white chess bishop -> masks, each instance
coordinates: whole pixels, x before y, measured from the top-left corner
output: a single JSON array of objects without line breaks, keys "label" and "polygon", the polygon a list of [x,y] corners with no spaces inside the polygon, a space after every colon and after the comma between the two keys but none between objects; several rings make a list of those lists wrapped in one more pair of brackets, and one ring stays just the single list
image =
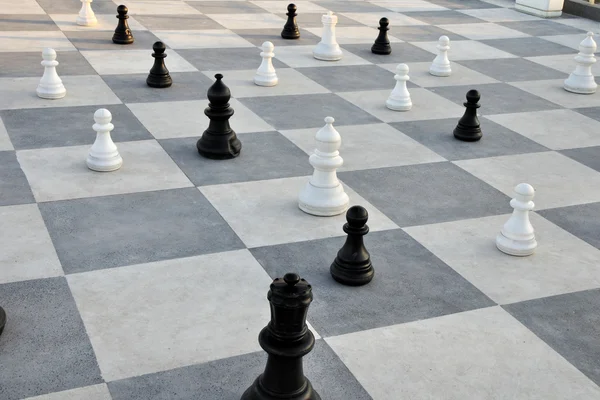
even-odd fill
[{"label": "white chess bishop", "polygon": [[451,75],[451,66],[450,62],[448,58],[448,51],[450,48],[449,44],[450,40],[447,36],[441,36],[437,46],[438,54],[433,61],[430,67],[429,71],[431,75],[442,77],[446,77]]},{"label": "white chess bishop", "polygon": [[510,201],[510,205],[514,210],[510,218],[504,225],[496,240],[497,248],[504,253],[515,256],[528,256],[534,253],[537,243],[535,238],[534,231],[529,219],[529,212],[534,209],[534,204],[533,200],[535,192],[532,186],[525,183],[521,183],[515,187],[515,197]]},{"label": "white chess bishop", "polygon": [[343,54],[339,45],[336,40],[335,27],[339,18],[331,11],[328,11],[328,14],[322,15],[323,30],[321,40],[317,45],[313,51],[314,58],[326,61],[336,61],[342,58]]},{"label": "white chess bishop", "polygon": [[97,19],[91,7],[92,0],[81,0],[82,6],[76,20],[76,24],[83,26],[93,26],[97,24]]},{"label": "white chess bishop", "polygon": [[349,207],[349,198],[337,177],[336,170],[343,165],[343,160],[338,151],[341,145],[341,137],[337,131],[333,126],[334,118],[329,116],[325,118],[326,125],[317,132],[316,137],[316,149],[309,159],[310,164],[314,167],[314,172],[309,181],[299,195],[299,208],[306,213],[317,216],[332,216],[340,214],[346,211]]},{"label": "white chess bishop", "polygon": [[114,129],[114,125],[111,123],[112,117],[111,113],[106,109],[98,109],[94,115],[95,125],[94,123],[93,128],[97,133],[95,141],[89,152],[86,162],[89,169],[101,172],[107,172],[117,170],[122,166],[123,161],[118,151],[116,146],[112,140],[110,132]]},{"label": "white chess bishop", "polygon": [[66,93],[66,89],[57,73],[56,68],[60,63],[56,60],[57,55],[54,49],[50,48],[45,48],[42,53],[43,60],[41,64],[44,68],[44,72],[36,90],[37,95],[41,98],[48,99],[59,99],[65,97]]},{"label": "white chess bishop", "polygon": [[274,47],[273,43],[267,41],[262,44],[262,51],[259,55],[262,57],[262,61],[255,75],[254,80],[254,84],[261,86],[274,86],[278,84],[278,78],[275,70],[272,63],[272,59],[274,56]]},{"label": "white chess bishop", "polygon": [[597,85],[591,70],[592,65],[596,62],[596,58],[594,56],[597,46],[593,38],[593,32],[588,32],[586,38],[579,44],[579,54],[574,58],[577,64],[575,69],[564,82],[564,89],[570,92],[581,94],[592,94],[596,92]]},{"label": "white chess bishop", "polygon": [[395,87],[386,101],[387,108],[396,111],[409,111],[412,107],[412,103],[410,95],[407,88],[407,81],[411,78],[408,76],[409,68],[406,64],[399,64],[396,69],[396,73],[394,77],[396,81]]}]

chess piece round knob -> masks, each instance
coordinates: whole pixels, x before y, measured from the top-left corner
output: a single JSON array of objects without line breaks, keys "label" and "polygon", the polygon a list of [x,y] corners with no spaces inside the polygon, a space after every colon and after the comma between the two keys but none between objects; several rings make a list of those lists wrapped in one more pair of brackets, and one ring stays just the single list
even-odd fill
[{"label": "chess piece round knob", "polygon": [[467,92],[466,97],[468,103],[478,103],[481,97],[479,92],[477,90],[473,89]]},{"label": "chess piece round knob", "polygon": [[122,16],[123,16],[128,13],[128,8],[124,5],[119,5],[117,8],[117,12]]},{"label": "chess piece round knob", "polygon": [[300,282],[300,277],[298,274],[294,273],[286,273],[283,278],[286,283],[290,286],[294,286]]}]

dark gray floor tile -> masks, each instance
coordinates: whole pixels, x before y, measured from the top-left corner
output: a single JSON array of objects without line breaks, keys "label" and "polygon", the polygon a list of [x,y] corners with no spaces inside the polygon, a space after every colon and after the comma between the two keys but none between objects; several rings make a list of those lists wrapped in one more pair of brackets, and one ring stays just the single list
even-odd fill
[{"label": "dark gray floor tile", "polygon": [[197,255],[243,248],[243,244],[205,197],[195,188],[180,189],[52,202],[40,204],[40,209],[62,265],[66,273],[72,273]]},{"label": "dark gray floor tile", "polygon": [[594,382],[600,386],[600,340],[600,290],[596,289],[545,298],[504,306],[504,308]]},{"label": "dark gray floor tile", "polygon": [[[506,205],[510,200],[507,196],[450,162],[435,163],[337,173],[340,179],[401,227],[438,223],[502,214],[506,212]],[[472,201],[475,193],[478,201]]]},{"label": "dark gray floor tile", "polygon": [[153,88],[149,87],[146,83],[147,74],[111,75],[106,75],[102,77],[105,82],[118,97],[125,103],[156,102],[174,101],[195,100],[201,100],[206,99],[208,88],[213,84],[214,80],[209,78],[200,72],[179,72],[177,73],[170,73],[173,81],[173,85],[165,89]]},{"label": "dark gray floor tile", "polygon": [[376,123],[381,121],[349,102],[334,94],[313,94],[309,95],[296,95],[243,98],[238,100],[269,124],[279,130],[323,127],[325,116],[331,116],[335,118],[335,125],[354,125]]},{"label": "dark gray floor tile", "polygon": [[509,53],[522,57],[547,56],[551,55],[574,54],[574,49],[536,37],[523,37],[521,38],[491,39],[487,40],[481,40],[480,42]]},{"label": "dark gray floor tile", "polygon": [[38,14],[29,15],[25,14],[19,14],[13,15],[5,14],[1,14],[0,19],[0,31],[56,31],[60,29],[48,15]]},{"label": "dark gray floor tile", "polygon": [[449,10],[445,11],[429,11],[407,12],[402,13],[409,17],[419,20],[428,24],[436,25],[451,24],[481,23],[486,22],[485,21],[454,10]]},{"label": "dark gray floor tile", "polygon": [[[201,71],[216,71],[239,70],[256,69],[260,63],[260,54],[261,50],[256,48],[222,48],[218,49],[185,49],[177,50],[177,53],[184,58],[197,69]],[[283,68],[288,66],[274,57],[272,60],[274,68]],[[262,45],[266,39],[256,45]]]},{"label": "dark gray floor tile", "polygon": [[0,294],[1,304],[7,314],[7,321],[5,329],[0,339],[0,398],[4,400],[16,400],[103,382],[93,349],[67,283],[64,277],[10,283],[0,285]]},{"label": "dark gray floor tile", "polygon": [[390,27],[389,34],[406,42],[423,42],[438,41],[439,37],[443,35],[449,37],[450,41],[459,40],[467,40],[467,38],[441,28],[431,25],[393,26],[390,22]]},{"label": "dark gray floor tile", "polygon": [[[75,18],[81,7],[81,3],[80,0],[36,0],[41,7],[49,14],[71,14],[75,13]],[[95,14],[112,14],[117,15],[117,4],[110,0],[94,0],[92,6]],[[116,21],[115,26],[116,28]]]},{"label": "dark gray floor tile", "polygon": [[[349,1],[322,1],[312,1],[313,3],[322,7],[335,13],[351,12],[354,13],[376,12],[389,13],[389,9],[372,4],[367,2]],[[298,10],[299,14],[302,10]]]},{"label": "dark gray floor tile", "polygon": [[26,149],[94,144],[96,133],[92,128],[94,121],[93,117],[96,110],[100,108],[107,108],[111,113],[113,118],[112,122],[115,127],[112,135],[113,141],[117,142],[150,139],[154,138],[125,105],[95,105],[97,106],[63,107],[53,108],[8,110],[0,111],[1,116],[11,140],[16,150]]},{"label": "dark gray floor tile", "polygon": [[551,68],[546,67],[528,60],[521,58],[502,58],[500,59],[494,59],[492,63],[488,60],[476,60],[464,61],[460,63],[466,67],[500,81],[507,82],[560,79],[565,77],[564,73]]},{"label": "dark gray floor tile", "polygon": [[573,109],[573,111],[575,111],[583,115],[596,120],[600,122],[600,107],[590,107],[588,108],[581,108]]},{"label": "dark gray floor tile", "polygon": [[480,118],[484,138],[476,142],[466,142],[458,140],[453,136],[453,131],[459,120],[457,119],[428,120],[393,123],[388,124],[414,139],[448,160],[452,161],[479,158],[547,151],[548,149],[525,137],[502,126],[484,118]]},{"label": "dark gray floor tile", "polygon": [[388,89],[395,86],[394,73],[387,70],[376,65],[358,65],[354,66],[345,66],[321,68],[322,67],[299,68],[298,71],[333,92],[343,92],[369,90]]},{"label": "dark gray floor tile", "polygon": [[600,250],[600,203],[590,203],[586,204],[557,208],[538,211],[538,213],[555,224]]},{"label": "dark gray floor tile", "polygon": [[560,151],[564,155],[600,172],[600,146],[594,146],[590,147],[572,149]]},{"label": "dark gray floor tile", "polygon": [[25,175],[21,169],[14,151],[0,151],[0,206],[11,205],[34,203],[34,198]]},{"label": "dark gray floor tile", "polygon": [[441,6],[452,9],[479,9],[496,8],[500,7],[489,3],[478,0],[428,0],[428,2]]},{"label": "dark gray floor tile", "polygon": [[[257,352],[201,364],[112,382],[108,384],[113,400],[232,400],[239,400],[242,394],[264,370],[266,359],[266,353]],[[333,400],[346,400],[350,398],[358,400],[373,400],[323,339],[316,341],[313,351],[304,357],[304,372],[322,399]]]},{"label": "dark gray floor tile", "polygon": [[505,113],[551,110],[560,108],[559,106],[540,97],[534,95],[512,86],[504,83],[496,83],[494,84],[481,84],[477,85],[428,88],[429,90],[458,104],[462,105],[466,100],[466,94],[469,90],[474,89],[478,90],[481,96],[480,107],[477,112],[482,115],[489,115]]},{"label": "dark gray floor tile", "polygon": [[237,136],[242,143],[242,151],[239,156],[232,160],[210,160],[200,156],[196,150],[197,137],[190,138],[161,140],[160,144],[194,184],[197,186],[282,178],[288,177],[310,175],[313,169],[308,162],[308,156],[294,144],[278,132],[263,132],[261,133],[245,133]]},{"label": "dark gray floor tile", "polygon": [[371,45],[359,44],[347,44],[341,45],[341,48],[350,52],[368,61],[376,64],[399,63],[406,63],[410,65],[411,62],[431,62],[435,55],[418,47],[406,42],[400,43],[395,42],[391,44],[392,52],[388,55],[379,55],[371,52]]},{"label": "dark gray floor tile", "polygon": [[[313,46],[320,41],[320,37],[300,27],[301,38],[297,39],[291,40],[281,38],[281,29],[262,29],[258,30],[254,29],[236,29],[232,31],[249,42],[257,46],[261,46],[265,41],[269,41],[273,43],[275,47],[275,53],[277,53],[277,48],[280,46],[304,46],[309,45]],[[247,60],[249,62],[251,59],[256,65],[255,56]],[[273,59],[274,63],[277,59]]]},{"label": "dark gray floor tile", "polygon": [[136,15],[135,19],[145,27],[150,30],[178,30],[194,30],[217,29],[225,29],[224,27],[212,19],[205,15],[191,14],[193,15]]},{"label": "dark gray floor tile", "polygon": [[566,35],[573,34],[582,34],[582,41],[585,36],[587,31],[563,24],[555,22],[551,20],[541,20],[539,21],[528,21],[525,23],[522,21],[500,22],[496,23],[499,25],[534,36]]},{"label": "dark gray floor tile", "polygon": [[[133,32],[134,39],[134,43],[126,45],[116,44],[112,42],[113,31],[65,31],[64,34],[79,51],[104,50],[112,50],[116,51],[121,50],[145,50],[152,49],[153,44],[161,39],[149,31],[137,31]],[[113,56],[118,58],[118,53]]]},{"label": "dark gray floor tile", "polygon": [[[326,14],[323,12],[317,12],[303,13],[298,10],[298,14],[296,18],[297,23],[301,32],[301,36],[308,32],[301,28],[322,28],[323,24],[321,20],[323,14]],[[349,18],[343,15],[337,15],[338,21],[336,27],[359,26],[363,26],[365,25],[355,20]],[[283,12],[276,15],[287,20],[286,8],[285,6]]]},{"label": "dark gray floor tile", "polygon": [[[44,72],[44,68],[41,64],[42,56],[41,52],[0,52],[0,69],[2,72],[2,77],[37,77],[42,78]],[[80,53],[75,51],[57,51],[57,60],[59,64],[56,69],[60,76],[77,75],[97,75],[96,71]]]},{"label": "dark gray floor tile", "polygon": [[[195,8],[204,14],[238,14],[261,13],[269,13],[264,9],[251,3],[244,1],[236,2],[195,1],[188,1],[185,3]],[[283,11],[287,6],[287,2],[284,6],[282,3]]]}]

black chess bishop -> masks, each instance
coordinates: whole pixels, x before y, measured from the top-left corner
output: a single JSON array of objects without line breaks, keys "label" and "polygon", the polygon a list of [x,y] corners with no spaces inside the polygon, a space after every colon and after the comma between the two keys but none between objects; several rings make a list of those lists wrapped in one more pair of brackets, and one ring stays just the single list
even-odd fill
[{"label": "black chess bishop", "polygon": [[287,14],[288,18],[286,23],[280,36],[285,39],[300,39],[300,34],[296,20],[297,12],[296,14],[297,8],[295,4],[289,4],[287,7]]},{"label": "black chess bishop", "polygon": [[166,88],[172,86],[172,79],[166,66],[164,60],[167,56],[165,53],[166,47],[163,42],[158,41],[154,43],[153,48],[154,53],[152,55],[154,58],[154,64],[150,71],[146,81],[148,86],[155,88]]},{"label": "black chess bishop", "polygon": [[197,144],[197,150],[201,156],[211,159],[230,159],[239,156],[242,145],[235,133],[231,128],[229,122],[230,117],[234,114],[234,110],[230,106],[229,102],[231,95],[229,88],[222,82],[223,74],[215,74],[216,81],[209,89],[207,95],[209,102],[209,106],[205,109],[204,113],[210,120],[209,126],[203,133]]},{"label": "black chess bishop", "polygon": [[477,116],[477,110],[480,106],[478,103],[480,99],[480,93],[476,90],[469,90],[466,95],[467,102],[463,103],[466,108],[463,116],[462,116],[453,132],[454,137],[460,140],[471,142],[480,140],[482,136],[482,132],[480,127],[480,123]]},{"label": "black chess bishop", "polygon": [[389,20],[384,17],[380,19],[378,28],[379,32],[378,36],[375,41],[371,48],[372,53],[376,54],[385,55],[390,54],[392,50],[391,47],[387,32],[388,32]]},{"label": "black chess bishop", "polygon": [[363,237],[369,232],[369,228],[366,224],[368,219],[368,212],[364,207],[356,205],[349,208],[346,214],[347,223],[343,227],[344,232],[348,234],[343,246],[338,252],[336,257],[330,267],[330,272],[332,276],[336,281],[345,285],[354,286],[364,285],[370,282],[373,278],[374,272],[369,253],[365,247]]},{"label": "black chess bishop", "polygon": [[267,298],[270,304],[271,320],[266,327],[262,329],[259,335],[259,344],[269,356],[264,371],[242,395],[241,400],[320,400],[320,397],[313,388],[311,383],[304,375],[302,358],[313,349],[315,342],[314,336],[307,326],[306,321],[309,306],[313,299],[311,285],[295,273],[288,273],[282,278],[277,278],[271,283]]},{"label": "black chess bishop", "polygon": [[134,42],[134,38],[129,27],[127,19],[129,18],[128,14],[128,8],[124,5],[119,5],[117,8],[117,12],[118,24],[116,28],[113,36],[112,41],[117,44],[131,44]]}]

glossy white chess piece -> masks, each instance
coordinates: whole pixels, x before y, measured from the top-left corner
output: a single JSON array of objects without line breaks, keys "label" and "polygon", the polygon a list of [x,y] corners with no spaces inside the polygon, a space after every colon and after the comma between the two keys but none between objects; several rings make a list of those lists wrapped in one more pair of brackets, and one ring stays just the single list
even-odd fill
[{"label": "glossy white chess piece", "polygon": [[107,172],[117,170],[122,166],[123,161],[118,151],[116,146],[112,140],[110,132],[114,129],[114,125],[111,123],[112,117],[111,113],[106,109],[100,109],[95,112],[94,117],[95,123],[92,128],[97,132],[95,141],[89,152],[86,162],[89,169],[102,172]]},{"label": "glossy white chess piece", "polygon": [[504,253],[515,256],[527,256],[533,254],[537,244],[532,226],[529,219],[529,212],[534,209],[534,204],[533,200],[535,192],[532,186],[525,183],[521,183],[515,187],[515,197],[510,201],[510,205],[514,210],[510,218],[504,225],[501,231],[497,236],[496,241],[497,248]]},{"label": "glossy white chess piece", "polygon": [[48,99],[59,99],[65,97],[66,93],[66,89],[57,73],[56,68],[60,63],[56,60],[57,55],[54,49],[50,48],[45,48],[42,53],[43,60],[41,64],[44,68],[44,72],[36,90],[37,95],[41,98]]},{"label": "glossy white chess piece", "polygon": [[259,55],[262,57],[262,61],[255,75],[254,80],[254,84],[261,86],[275,86],[278,82],[278,78],[275,70],[272,63],[272,59],[274,56],[274,47],[273,43],[267,41],[262,44],[262,51]]}]

